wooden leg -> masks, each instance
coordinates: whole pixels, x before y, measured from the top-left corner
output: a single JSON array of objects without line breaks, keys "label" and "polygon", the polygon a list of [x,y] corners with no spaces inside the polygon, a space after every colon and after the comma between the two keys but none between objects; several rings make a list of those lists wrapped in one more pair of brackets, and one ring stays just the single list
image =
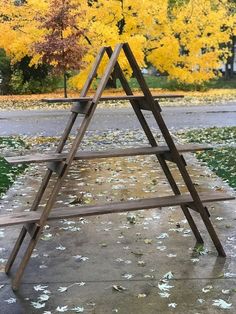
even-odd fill
[{"label": "wooden leg", "polygon": [[5,271],[7,275],[9,273],[17,255],[23,242],[27,232],[26,228],[23,226],[16,242],[12,251],[5,267]]},{"label": "wooden leg", "polygon": [[161,114],[161,110],[157,103],[155,103],[148,87],[145,81],[138,65],[130,48],[128,44],[124,44],[124,52],[128,60],[133,71],[133,73],[137,80],[143,93],[156,121],[159,128],[170,150],[172,159],[176,164],[188,190],[192,197],[193,198],[195,207],[198,209],[200,214],[212,240],[220,256],[226,257],[224,250],[218,237],[208,216],[208,214],[202,203],[200,199],[197,191],[188,172],[186,168],[186,164],[184,158],[179,153]]},{"label": "wooden leg", "polygon": [[37,236],[35,238],[31,239],[23,257],[20,264],[18,268],[15,276],[12,281],[12,287],[13,291],[16,291],[18,288],[25,269],[28,263],[34,249],[36,245],[38,240],[41,233],[41,229],[39,229],[38,232]]},{"label": "wooden leg", "polygon": [[[139,103],[131,99],[131,104],[136,115],[143,129],[143,130],[147,137],[151,146],[156,147],[157,143],[142,112],[139,107]],[[157,158],[160,164],[175,195],[181,194],[179,189],[174,179],[164,158],[157,155]],[[181,207],[183,212],[198,243],[204,243],[199,231],[191,215],[187,206],[183,205]],[[115,65],[116,76],[119,78],[123,88],[127,95],[131,95],[133,94],[128,82],[124,75],[122,70],[118,62]],[[106,51],[109,58],[112,54],[112,49],[108,47]]]},{"label": "wooden leg", "polygon": [[[208,216],[207,212],[206,211],[203,213],[200,212],[200,214],[205,225],[212,240],[214,244],[219,255],[219,256],[224,257],[226,257],[226,254],[222,245],[215,230],[209,217]],[[204,210],[206,209],[204,208],[203,208]]]},{"label": "wooden leg", "polygon": [[[140,123],[149,141],[149,142],[153,147],[157,146],[156,140],[155,139],[150,129],[144,116],[138,106],[133,105],[133,108]],[[156,155],[157,158],[166,177],[175,195],[179,195],[181,194],[179,189],[166,162],[163,157]],[[204,243],[204,242],[198,229],[191,215],[187,206],[183,205],[182,204],[181,208],[185,216],[194,235],[198,243]]]}]

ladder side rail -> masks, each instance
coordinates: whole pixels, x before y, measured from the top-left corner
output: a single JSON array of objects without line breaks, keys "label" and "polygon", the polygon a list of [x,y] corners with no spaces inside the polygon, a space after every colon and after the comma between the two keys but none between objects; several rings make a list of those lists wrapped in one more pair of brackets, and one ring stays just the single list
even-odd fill
[{"label": "ladder side rail", "polygon": [[[146,135],[148,140],[152,147],[156,147],[158,146],[156,141],[143,114],[135,101],[136,100],[129,100],[139,121]],[[166,162],[162,156],[155,154],[164,172],[172,190],[175,195],[179,195],[181,194],[179,189],[169,168]],[[198,243],[203,243],[203,240],[197,227],[187,206],[185,205],[181,205],[181,208],[187,220]],[[117,77],[119,78],[123,88],[127,95],[132,95],[132,91],[127,80],[124,75],[122,70],[118,62],[117,62],[115,66],[115,70],[117,73]],[[112,53],[112,49],[110,47],[105,50],[110,58]]]},{"label": "ladder side rail", "polygon": [[128,44],[124,44],[123,48],[126,56],[141,87],[152,110],[155,119],[171,152],[171,154],[176,163],[182,177],[198,209],[203,221],[214,244],[220,256],[225,257],[226,255],[222,245],[211,222],[209,218],[208,213],[201,201],[197,191],[187,170],[186,169],[186,163],[182,155],[180,155],[177,149],[166,125],[160,113],[153,104],[153,99],[151,93],[146,91],[148,88],[146,83],[141,72],[132,52]]},{"label": "ladder side rail", "polygon": [[17,290],[22,276],[31,256],[32,253],[40,237],[41,232],[43,227],[47,221],[48,217],[55,202],[63,181],[67,174],[70,166],[73,160],[77,150],[80,144],[89,124],[91,120],[95,110],[100,97],[106,85],[115,63],[118,57],[123,46],[122,44],[117,45],[112,55],[101,80],[97,90],[91,103],[91,108],[86,115],[79,129],[75,139],[69,152],[66,161],[63,165],[63,170],[60,175],[59,175],[50,195],[44,208],[38,224],[35,229],[36,231],[30,241],[21,261],[16,273],[15,277],[12,282],[13,290]]},{"label": "ladder side rail", "polygon": [[40,221],[40,225],[45,223],[53,205],[55,201],[63,180],[67,174],[68,171],[71,164],[74,159],[75,155],[82,140],[86,131],[95,111],[97,105],[102,93],[106,86],[108,80],[123,46],[124,45],[120,44],[116,46],[116,47],[105,70],[104,74],[102,78],[95,94],[91,103],[91,108],[87,115],[86,115],[79,128],[76,137],[68,154],[66,160],[63,164],[63,168],[61,174],[58,179],[53,189],[45,207],[42,215]]},{"label": "ladder side rail", "polygon": [[[106,48],[102,47],[99,51],[97,57],[96,57],[93,65],[89,75],[85,83],[80,95],[82,97],[86,96],[87,93],[95,76],[96,76],[97,70],[102,60]],[[23,226],[16,242],[8,259],[7,263],[5,267],[5,273],[9,273],[12,266],[16,258],[22,244],[27,233],[27,226]],[[51,169],[47,169],[38,191],[32,204],[30,211],[36,211],[40,203],[46,189],[51,178],[53,172]],[[70,116],[65,129],[63,133],[62,137],[56,150],[57,153],[61,153],[64,147],[72,128],[77,117],[78,113],[72,112]],[[19,280],[16,278],[17,286]],[[21,273],[20,277],[23,275]]]},{"label": "ladder side rail", "polygon": [[[99,52],[95,60],[91,70],[81,92],[80,96],[82,97],[86,96],[87,93],[91,85],[93,80],[95,77],[99,66],[102,60],[106,48],[102,47],[99,51]],[[56,150],[56,153],[60,153],[62,152],[73,126],[78,115],[78,113],[72,112],[67,122],[67,124],[64,131],[60,141]],[[33,211],[37,210],[39,204],[45,191],[50,179],[53,172],[51,169],[48,169],[43,180],[30,210]]]}]

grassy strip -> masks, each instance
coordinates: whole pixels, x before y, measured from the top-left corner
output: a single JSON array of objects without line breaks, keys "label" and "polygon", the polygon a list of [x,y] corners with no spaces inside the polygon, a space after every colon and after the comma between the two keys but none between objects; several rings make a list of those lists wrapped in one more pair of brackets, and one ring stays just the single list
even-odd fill
[{"label": "grassy strip", "polygon": [[[169,80],[167,76],[144,75],[146,81],[150,89],[151,88],[159,88],[168,90],[173,91],[179,90],[192,91],[198,90],[201,91],[205,91],[211,89],[228,89],[228,90],[236,88],[236,78],[228,80],[226,80],[223,78],[212,80],[206,83],[201,86],[195,86],[190,84],[184,85],[172,80]],[[131,78],[129,82],[131,87],[134,88],[139,88],[139,84],[135,78]],[[117,88],[121,87],[119,80],[117,80]]]},{"label": "grassy strip", "polygon": [[[15,179],[19,174],[23,172],[26,167],[26,166],[22,165],[18,166],[12,166],[6,162],[4,158],[0,155],[0,199],[7,190],[13,183]],[[0,137],[0,148],[1,152],[18,150],[25,147],[25,143],[20,139],[4,137]]]},{"label": "grassy strip", "polygon": [[196,155],[198,159],[206,163],[212,171],[213,171],[220,177],[226,181],[232,187],[236,190],[236,161],[235,163],[236,149],[235,145],[236,143],[236,127],[229,127],[225,128],[211,128],[200,130],[192,130],[184,133],[180,133],[180,138],[181,137],[189,142],[202,143],[209,143],[221,145],[225,145],[224,146],[216,148],[211,151],[199,152]]}]

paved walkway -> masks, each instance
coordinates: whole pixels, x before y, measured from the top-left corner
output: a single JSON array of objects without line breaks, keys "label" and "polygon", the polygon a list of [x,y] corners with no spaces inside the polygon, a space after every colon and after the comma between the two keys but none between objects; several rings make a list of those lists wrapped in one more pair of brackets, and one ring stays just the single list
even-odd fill
[{"label": "paved walkway", "polygon": [[[209,205],[212,220],[227,253],[227,259],[217,257],[217,253],[198,216],[193,214],[205,240],[205,248],[200,252],[194,252],[195,240],[183,215],[178,207],[160,208],[148,211],[135,212],[135,224],[129,222],[126,214],[116,214],[83,219],[63,220],[51,223],[47,226],[27,268],[19,291],[15,294],[11,291],[10,278],[4,274],[4,266],[20,227],[0,228],[0,292],[1,314],[61,313],[89,313],[104,314],[108,313],[131,314],[149,314],[176,313],[181,314],[236,313],[236,235],[236,201]],[[134,157],[124,159],[120,158],[115,160],[86,162],[75,165],[58,199],[56,206],[72,205],[77,202],[88,204],[99,202],[120,200],[135,197],[146,197],[167,195],[170,190],[160,169],[156,169],[156,161],[154,157]],[[30,167],[27,173],[20,177],[0,203],[1,213],[26,210],[31,203],[45,169],[40,165]],[[201,168],[192,156],[188,154],[189,169],[198,189],[202,191],[223,189],[233,193],[226,185],[206,168]],[[179,184],[183,190],[182,180],[178,178]]]},{"label": "paved walkway", "polygon": [[[0,135],[17,135],[21,134],[32,135],[38,135],[57,136],[61,135],[69,115],[69,110],[22,110],[18,111],[0,111]],[[197,128],[219,126],[217,127],[232,126],[236,126],[236,102],[232,102],[211,106],[207,105],[203,106],[197,106],[163,107],[163,116],[169,128],[172,129],[177,130],[185,128]],[[109,129],[128,129],[132,130],[140,127],[139,122],[135,116],[132,109],[128,108],[117,108],[103,109],[98,107],[89,129],[103,131]],[[156,127],[156,123],[149,112],[145,112],[145,115],[151,127]],[[82,118],[80,117],[73,130],[75,131],[79,125]]]}]

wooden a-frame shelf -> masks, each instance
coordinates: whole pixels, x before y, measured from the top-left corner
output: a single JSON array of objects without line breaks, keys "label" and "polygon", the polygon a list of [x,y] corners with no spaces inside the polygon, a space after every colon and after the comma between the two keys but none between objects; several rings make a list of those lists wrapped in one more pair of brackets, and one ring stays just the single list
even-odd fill
[{"label": "wooden a-frame shelf", "polygon": [[[146,83],[128,43],[117,45],[113,51],[111,47],[102,47],[99,51],[87,80],[78,98],[61,98],[45,99],[48,103],[65,102],[72,103],[70,116],[55,153],[47,154],[35,154],[31,156],[14,156],[5,158],[10,164],[47,162],[47,169],[37,193],[29,211],[0,216],[0,227],[22,224],[22,228],[11,253],[5,268],[6,273],[9,273],[27,234],[29,235],[30,240],[12,282],[12,289],[16,291],[33,251],[40,238],[43,229],[47,221],[68,218],[106,214],[179,205],[198,243],[203,243],[203,239],[191,214],[191,210],[197,212],[205,225],[208,232],[219,255],[225,258],[226,254],[210,219],[210,214],[204,203],[208,202],[230,200],[235,198],[225,193],[211,191],[203,193],[198,193],[187,170],[187,164],[182,153],[208,149],[212,149],[207,145],[197,145],[193,144],[175,145],[171,135],[163,119],[158,99],[163,98],[179,98],[183,95],[152,95]],[[151,155],[155,155],[163,171],[174,195],[153,198],[86,206],[78,206],[66,208],[54,208],[57,196],[74,160],[87,160],[97,158],[121,157],[141,155]],[[79,148],[99,102],[110,100],[125,100],[129,101],[149,142],[150,147],[143,147],[120,149],[113,149],[105,151],[80,151]],[[134,95],[119,63],[118,58],[122,50],[140,86],[142,95]],[[119,79],[126,95],[103,96],[103,92],[111,75]],[[159,128],[166,145],[159,147],[142,110],[147,110],[151,112]],[[88,97],[88,92],[93,80],[97,77],[97,72],[105,54],[108,56],[109,60],[94,95]],[[66,143],[79,113],[84,117],[68,152],[63,151]],[[175,163],[184,182],[187,192],[182,194],[174,177],[167,161],[171,161]],[[52,176],[57,176],[43,209],[39,207]]]}]

